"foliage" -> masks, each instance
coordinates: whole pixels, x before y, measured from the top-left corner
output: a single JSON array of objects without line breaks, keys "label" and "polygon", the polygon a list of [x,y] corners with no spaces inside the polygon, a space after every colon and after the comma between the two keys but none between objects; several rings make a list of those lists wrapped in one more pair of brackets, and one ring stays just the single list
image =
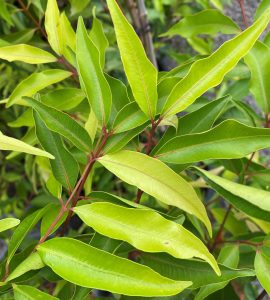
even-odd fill
[{"label": "foliage", "polygon": [[[208,0],[186,1],[137,1],[137,7],[130,1],[50,0],[8,1],[0,0],[0,59],[1,121],[0,130],[1,168],[0,235],[7,249],[1,249],[0,299],[124,299],[222,299],[260,299],[270,291],[270,246],[269,242],[270,224],[269,158],[267,150],[270,146],[269,33],[264,34],[270,20],[269,1],[262,1],[251,25],[243,30],[225,12],[231,1]],[[215,50],[215,37],[221,34],[228,40]],[[162,68],[163,58],[170,59],[176,66],[169,69]],[[180,42],[187,46],[185,53],[174,44]],[[252,107],[245,101],[248,94],[252,99]],[[241,4],[245,23],[245,11]]]}]

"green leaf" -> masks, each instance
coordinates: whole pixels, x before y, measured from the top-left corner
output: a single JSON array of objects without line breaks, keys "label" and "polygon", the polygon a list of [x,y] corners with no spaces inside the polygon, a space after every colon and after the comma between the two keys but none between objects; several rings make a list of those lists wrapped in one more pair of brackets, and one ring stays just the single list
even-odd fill
[{"label": "green leaf", "polygon": [[250,90],[255,98],[257,103],[266,115],[269,111],[270,107],[270,89],[268,81],[270,74],[269,67],[270,69],[270,48],[261,42],[257,41],[254,46],[250,51],[245,57],[245,61],[249,68],[251,73],[250,86]]},{"label": "green leaf", "polygon": [[190,163],[210,159],[232,159],[241,158],[255,151],[270,147],[270,129],[259,128],[247,126],[234,120],[227,120],[206,132],[180,136],[173,138],[160,148],[154,156],[165,162],[177,164]]},{"label": "green leaf", "polygon": [[220,272],[214,257],[209,252],[205,245],[195,236],[182,226],[166,219],[154,211],[146,209],[126,208],[114,204],[103,202],[80,206],[74,208],[74,212],[81,218],[83,222],[90,226],[96,231],[111,238],[125,241],[131,244],[137,249],[149,252],[166,252],[177,258],[186,259],[194,257],[198,257],[208,262],[219,276]]},{"label": "green leaf", "polygon": [[189,286],[192,282],[186,282],[174,281],[164,277],[153,271],[149,268],[100,250],[76,240],[69,238],[54,238],[38,246],[37,250],[45,264],[49,266],[54,272],[66,280],[78,285],[86,287],[99,289],[121,294],[139,296],[160,296],[173,295],[178,293]]},{"label": "green leaf", "polygon": [[15,268],[11,273],[6,280],[8,282],[15,279],[32,270],[37,270],[42,268],[45,266],[41,259],[39,254],[37,252],[33,252],[35,253],[32,253]]},{"label": "green leaf", "polygon": [[0,48],[0,58],[3,59],[10,61],[10,62],[15,61],[20,61],[31,64],[40,64],[53,62],[57,61],[57,58],[48,52],[33,46],[28,45],[24,44],[17,44],[19,45],[15,45],[3,47]]},{"label": "green leaf", "polygon": [[85,92],[89,101],[90,105],[99,121],[103,126],[108,122],[110,115],[112,99],[112,96],[109,84],[108,83],[102,70],[100,62],[100,54],[98,50],[93,42],[88,35],[85,27],[82,18],[80,18],[78,24],[77,35],[76,33],[77,39],[76,53],[79,75],[82,88]]},{"label": "green leaf", "polygon": [[40,102],[31,98],[25,97],[24,99],[27,103],[33,107],[33,108],[38,114],[49,129],[65,137],[78,148],[83,151],[88,153],[92,146],[91,139],[87,132],[78,122],[73,119],[67,114],[48,106],[47,106]]},{"label": "green leaf", "polygon": [[21,141],[11,137],[4,135],[0,132],[0,149],[3,150],[16,151],[30,154],[34,155],[47,157],[51,159],[54,159],[54,156],[49,153],[39,149],[31,146]]},{"label": "green leaf", "polygon": [[147,116],[140,110],[136,102],[130,102],[120,110],[115,119],[113,125],[113,132],[115,133],[119,133],[133,129],[147,122],[148,120]]},{"label": "green leaf", "polygon": [[234,206],[241,211],[252,217],[253,217],[267,221],[270,221],[270,192],[230,181],[219,176],[213,175],[212,173],[198,168],[192,167],[209,185],[213,189],[219,194],[223,197]]},{"label": "green leaf", "polygon": [[127,20],[115,0],[107,0],[107,4],[111,14],[117,39],[117,41],[126,75],[132,90],[135,99],[142,111],[152,119],[154,118],[156,113],[157,93],[157,71],[146,55],[142,43],[132,27]]},{"label": "green leaf", "polygon": [[204,10],[198,13],[191,15],[185,17],[175,24],[165,33],[160,36],[169,36],[180,35],[186,38],[190,38],[200,34],[204,34],[215,35],[219,33],[228,34],[236,34],[240,32],[240,27],[228,17],[224,15],[219,11],[214,9],[210,9]]},{"label": "green leaf", "polygon": [[13,284],[12,286],[14,291],[14,296],[15,300],[57,300],[58,298],[52,296],[41,291],[34,287],[25,285],[17,285]]},{"label": "green leaf", "polygon": [[34,126],[34,122],[32,114],[32,109],[26,109],[17,119],[13,121],[8,123],[8,126],[13,127],[21,127],[23,126],[32,127]]},{"label": "green leaf", "polygon": [[79,172],[79,168],[77,162],[71,154],[66,148],[59,134],[49,130],[39,116],[37,112],[34,112],[34,116],[36,128],[36,134],[39,141],[43,148],[48,151],[54,155],[55,159],[50,161],[50,162],[54,176],[66,189],[71,190],[75,186]]},{"label": "green leaf", "polygon": [[260,1],[260,2],[256,10],[255,16],[254,17],[254,21],[258,19],[270,5],[270,1],[268,0],[264,0]]},{"label": "green leaf", "polygon": [[190,288],[194,289],[211,284],[216,283],[226,282],[240,277],[251,277],[255,276],[255,272],[251,269],[236,269],[227,267],[221,264],[220,263],[219,267],[221,271],[221,276],[218,276],[207,263],[197,260],[180,260],[163,253],[155,254],[145,253],[141,254],[142,261],[144,264],[152,268],[156,271],[167,277],[172,278],[175,280],[192,280],[193,284]]},{"label": "green leaf", "polygon": [[22,97],[26,96],[31,97],[37,92],[52,84],[56,83],[65,79],[71,75],[71,73],[63,70],[51,69],[50,70],[46,70],[39,73],[32,74],[28,77],[20,82],[17,86],[13,91],[8,101],[6,106],[9,107],[15,104],[25,105],[25,101],[22,100]]},{"label": "green leaf", "polygon": [[254,264],[256,275],[259,281],[263,288],[267,291],[268,295],[270,294],[270,271],[269,273],[270,265],[270,258],[262,251],[257,251]]},{"label": "green leaf", "polygon": [[47,3],[47,7],[45,13],[45,29],[47,34],[48,40],[49,43],[52,49],[60,56],[63,52],[63,45],[59,22],[60,24],[60,14],[56,0],[48,0]]},{"label": "green leaf", "polygon": [[102,157],[98,160],[102,165],[122,180],[130,184],[135,186],[166,204],[175,206],[189,213],[194,215],[203,222],[206,226],[210,235],[211,235],[211,225],[206,213],[205,209],[192,186],[163,163],[158,160],[141,153],[124,150],[113,154],[108,154]]},{"label": "green leaf", "polygon": [[183,110],[193,103],[193,102],[205,92],[211,88],[219,84],[223,79],[224,75],[230,71],[238,62],[241,58],[245,56],[252,47],[269,22],[270,16],[269,10],[267,10],[253,25],[229,41],[224,43],[220,48],[207,58],[196,61],[191,67],[189,72],[174,88],[168,98],[162,112],[163,116],[173,115]]},{"label": "green leaf", "polygon": [[5,0],[0,0],[0,17],[6,21],[9,25],[13,25],[12,18],[11,20],[11,15],[8,10],[7,7],[7,2],[6,4]]},{"label": "green leaf", "polygon": [[0,232],[2,232],[9,229],[14,227],[18,225],[20,222],[20,220],[15,218],[4,218],[6,219],[1,219],[0,222]]}]

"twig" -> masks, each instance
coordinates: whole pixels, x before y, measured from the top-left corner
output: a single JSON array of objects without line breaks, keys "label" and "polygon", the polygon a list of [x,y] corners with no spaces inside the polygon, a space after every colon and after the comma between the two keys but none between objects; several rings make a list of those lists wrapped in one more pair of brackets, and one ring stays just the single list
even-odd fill
[{"label": "twig", "polygon": [[244,4],[244,0],[238,0],[241,10],[243,20],[245,27],[248,27],[249,26],[245,10]]},{"label": "twig", "polygon": [[257,300],[263,300],[264,298],[267,294],[267,293],[264,289],[258,296],[256,299]]}]

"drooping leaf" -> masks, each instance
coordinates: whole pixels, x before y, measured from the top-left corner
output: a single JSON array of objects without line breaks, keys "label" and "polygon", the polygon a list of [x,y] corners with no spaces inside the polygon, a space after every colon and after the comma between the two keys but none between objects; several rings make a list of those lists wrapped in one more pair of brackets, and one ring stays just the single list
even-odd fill
[{"label": "drooping leaf", "polygon": [[92,146],[92,142],[90,137],[85,129],[78,122],[73,119],[67,114],[46,105],[38,101],[31,98],[25,97],[24,99],[27,103],[33,107],[33,108],[38,114],[49,129],[57,133],[58,133],[66,138],[78,148],[84,152],[88,152]]},{"label": "drooping leaf", "polygon": [[220,48],[207,58],[196,61],[190,69],[188,74],[175,86],[168,98],[163,108],[162,115],[165,116],[172,115],[182,111],[194,102],[201,95],[212,87],[216,86],[222,81],[224,76],[235,66],[242,57],[244,57],[254,44],[267,25],[270,19],[270,14],[268,9],[264,13],[254,24],[234,38],[223,44]]},{"label": "drooping leaf", "polygon": [[85,27],[82,18],[80,18],[78,24],[77,35],[76,33],[77,39],[76,53],[79,75],[82,88],[85,92],[89,101],[90,105],[99,121],[102,125],[106,125],[109,119],[111,107],[112,97],[110,87],[105,77],[101,67],[100,60],[100,54],[98,50],[93,42],[88,35]]},{"label": "drooping leaf", "polygon": [[270,258],[262,251],[257,251],[254,264],[256,275],[259,281],[263,288],[267,291],[268,295],[270,294],[270,271],[269,273],[270,265]]},{"label": "drooping leaf", "polygon": [[196,172],[203,177],[203,178],[209,185],[213,189],[238,209],[243,212],[250,216],[267,221],[270,221],[270,192],[252,187],[233,182],[223,178],[215,175],[210,172],[198,168],[192,167]]},{"label": "drooping leaf", "polygon": [[261,42],[257,41],[254,46],[245,57],[245,61],[249,68],[251,73],[250,86],[250,90],[255,98],[257,103],[263,111],[267,114],[270,108],[270,88],[268,83],[268,79],[270,75],[269,71],[270,65],[270,48]]},{"label": "drooping leaf", "polygon": [[205,209],[192,186],[167,166],[158,160],[150,157],[144,154],[131,151],[124,150],[113,154],[108,154],[102,157],[98,160],[102,165],[122,180],[130,184],[135,186],[166,204],[175,206],[189,213],[194,215],[205,224],[211,236],[211,225],[206,213]]},{"label": "drooping leaf", "polygon": [[167,277],[172,278],[175,280],[192,280],[193,284],[190,288],[194,289],[211,284],[215,283],[219,283],[232,280],[236,278],[243,277],[251,277],[255,276],[254,270],[250,269],[236,269],[227,267],[221,264],[219,266],[221,272],[221,276],[218,276],[207,263],[197,260],[180,260],[163,253],[156,254],[146,253],[141,254],[142,261],[144,264],[152,268],[156,271]]},{"label": "drooping leaf", "polygon": [[22,126],[32,127],[34,126],[34,122],[32,114],[32,110],[30,109],[26,109],[17,119],[7,124],[11,127],[24,127]]},{"label": "drooping leaf", "polygon": [[177,136],[168,141],[165,145],[160,148],[155,155],[157,158],[165,162],[178,164],[189,163],[210,159],[232,159],[241,158],[255,151],[270,147],[270,129],[258,128],[247,126],[234,120],[227,120],[212,129],[206,132],[180,136]]},{"label": "drooping leaf", "polygon": [[14,295],[15,300],[34,300],[32,299],[41,300],[57,300],[58,298],[52,296],[46,293],[45,293],[34,287],[25,285],[17,285],[13,284],[12,287],[13,287]]},{"label": "drooping leaf", "polygon": [[174,281],[164,277],[146,267],[103,251],[81,242],[70,238],[54,238],[38,246],[37,250],[45,264],[49,266],[54,272],[66,280],[81,286],[105,290],[116,293],[128,295],[141,296],[160,296],[173,295],[178,293],[189,286],[191,282]]},{"label": "drooping leaf", "polygon": [[196,237],[182,226],[166,219],[154,211],[145,209],[125,208],[114,204],[103,202],[80,206],[74,208],[75,213],[83,220],[83,222],[90,226],[96,231],[111,238],[125,241],[133,245],[138,249],[148,252],[166,252],[177,258],[186,259],[194,257],[198,257],[206,261],[210,264],[217,274],[221,274],[214,258],[209,252],[205,245]]},{"label": "drooping leaf", "polygon": [[14,45],[3,47],[0,48],[0,58],[3,59],[10,61],[10,62],[15,61],[20,61],[25,62],[31,64],[40,64],[54,62],[58,59],[50,53],[39,48],[32,46],[24,44],[20,44],[18,45]]},{"label": "drooping leaf", "polygon": [[15,218],[4,218],[6,219],[1,219],[0,222],[0,232],[2,232],[9,229],[14,227],[18,225],[20,222],[20,220]]},{"label": "drooping leaf", "polygon": [[157,98],[157,71],[146,55],[142,44],[136,33],[123,14],[115,0],[107,0],[108,7],[110,11],[113,22],[121,57],[127,78],[131,87],[135,99],[142,111],[151,118],[155,118]]},{"label": "drooping leaf", "polygon": [[47,157],[51,159],[54,159],[54,156],[49,153],[37,148],[31,146],[21,141],[11,137],[4,135],[0,132],[0,150],[16,151],[19,152],[28,153],[34,155]]},{"label": "drooping leaf", "polygon": [[236,34],[240,32],[240,27],[228,17],[224,15],[219,11],[214,9],[207,9],[209,10],[204,10],[192,15],[187,16],[182,19],[171,27],[167,32],[160,36],[169,36],[180,35],[186,38],[190,38],[199,34],[203,34],[216,35],[217,33],[230,34]]},{"label": "drooping leaf", "polygon": [[37,92],[52,84],[56,83],[65,79],[71,75],[71,73],[67,71],[54,69],[50,69],[41,72],[32,74],[28,77],[20,82],[17,86],[13,91],[8,101],[6,106],[9,107],[15,104],[25,105],[25,102],[21,98],[25,96],[31,97]]},{"label": "drooping leaf", "polygon": [[48,151],[54,155],[55,159],[50,161],[50,162],[54,176],[64,187],[70,190],[75,186],[79,172],[79,168],[77,162],[71,154],[66,148],[61,138],[58,133],[53,132],[49,130],[39,116],[37,112],[34,112],[34,116],[36,128],[36,134],[39,141],[43,148]]}]

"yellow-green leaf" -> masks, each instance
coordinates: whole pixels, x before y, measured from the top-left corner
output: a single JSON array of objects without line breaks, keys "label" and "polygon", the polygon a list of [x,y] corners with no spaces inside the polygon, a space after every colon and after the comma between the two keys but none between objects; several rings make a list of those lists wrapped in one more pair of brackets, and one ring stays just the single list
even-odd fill
[{"label": "yellow-green leaf", "polygon": [[9,229],[14,227],[18,225],[20,222],[20,220],[15,218],[4,218],[6,219],[1,219],[0,222],[0,232],[2,232]]}]

